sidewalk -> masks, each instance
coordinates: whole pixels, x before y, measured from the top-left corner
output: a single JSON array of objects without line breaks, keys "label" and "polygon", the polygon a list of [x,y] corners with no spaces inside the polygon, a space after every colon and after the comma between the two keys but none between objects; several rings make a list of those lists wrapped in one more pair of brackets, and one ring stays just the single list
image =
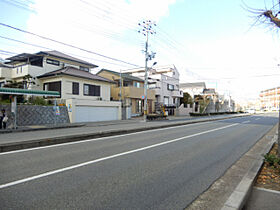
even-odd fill
[{"label": "sidewalk", "polygon": [[252,193],[250,198],[248,200],[247,204],[244,209],[245,210],[278,210],[280,206],[280,191],[276,191],[262,188],[253,187]]},{"label": "sidewalk", "polygon": [[183,125],[187,124],[232,118],[246,116],[245,114],[240,115],[236,114],[234,115],[207,117],[176,117],[170,116],[167,120],[149,121],[144,123],[143,118],[135,118],[127,120],[122,120],[102,122],[76,123],[72,124],[56,125],[30,126],[20,127],[16,130],[11,129],[0,132],[0,152],[4,152],[8,151],[28,148],[62,143],[82,140],[101,137],[122,134],[167,127]]}]

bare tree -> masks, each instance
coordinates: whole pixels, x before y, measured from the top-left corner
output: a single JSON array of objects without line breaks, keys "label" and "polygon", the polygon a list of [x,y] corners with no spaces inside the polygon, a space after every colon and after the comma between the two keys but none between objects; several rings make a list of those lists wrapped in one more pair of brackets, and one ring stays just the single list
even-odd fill
[{"label": "bare tree", "polygon": [[[261,25],[265,24],[269,26],[271,30],[276,30],[280,29],[280,20],[278,17],[278,16],[280,13],[280,0],[277,0],[277,2],[274,2],[274,0],[271,0],[272,5],[271,8],[268,9],[266,5],[266,3],[264,0],[264,8],[266,9],[258,9],[250,7],[243,1],[244,7],[244,8],[252,14],[254,15],[252,16],[256,19],[252,27],[258,24]],[[279,113],[278,132],[278,157],[280,157],[280,103],[279,105]]]},{"label": "bare tree", "polygon": [[265,25],[269,27],[270,27],[271,30],[276,30],[280,29],[280,20],[278,17],[278,16],[280,13],[280,0],[279,0],[276,2],[273,0],[271,0],[271,4],[270,8],[267,7],[266,2],[265,0],[264,3],[264,9],[256,8],[251,7],[243,1],[243,8],[253,15],[252,16],[255,20],[255,21],[252,25],[252,26],[261,25]]}]

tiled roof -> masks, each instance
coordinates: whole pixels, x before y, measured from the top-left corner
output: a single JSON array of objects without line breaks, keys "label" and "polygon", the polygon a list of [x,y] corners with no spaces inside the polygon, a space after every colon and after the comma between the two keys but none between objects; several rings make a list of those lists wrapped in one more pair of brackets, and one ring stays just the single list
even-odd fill
[{"label": "tiled roof", "polygon": [[[142,78],[136,77],[135,77],[127,73],[123,73],[121,74],[123,79],[130,80],[143,82],[145,80],[140,79]],[[120,76],[120,73],[118,72],[113,71],[105,69],[101,69],[97,74],[102,73],[100,72],[105,71],[111,73],[115,75]]]},{"label": "tiled roof", "polygon": [[53,56],[55,57],[64,59],[77,62],[87,65],[92,66],[90,67],[94,68],[99,66],[93,64],[77,58],[75,58],[71,56],[65,54],[58,51],[52,50],[54,51],[41,51],[35,54],[38,55],[42,55],[40,54]]},{"label": "tiled roof", "polygon": [[204,89],[203,92],[205,94],[216,94],[215,89],[214,88],[210,88],[208,89]]},{"label": "tiled roof", "polygon": [[23,61],[29,58],[34,57],[46,56],[47,55],[62,59],[68,60],[69,61],[78,62],[78,63],[86,65],[91,67],[92,68],[98,67],[98,66],[80,59],[67,55],[58,51],[52,50],[54,51],[41,51],[37,53],[33,54],[27,53],[22,53],[6,59],[11,61],[7,63],[10,63],[14,61]]},{"label": "tiled roof", "polygon": [[2,63],[0,63],[0,67],[11,68],[11,67]]},{"label": "tiled roof", "polygon": [[110,80],[97,75],[93,74],[89,72],[72,67],[69,66],[61,69],[46,73],[42,75],[38,76],[38,78],[42,78],[61,75],[66,75],[83,78],[92,80],[96,80],[106,82],[113,83],[115,83]]},{"label": "tiled roof", "polygon": [[202,88],[205,88],[206,87],[205,82],[198,82],[196,83],[180,83],[180,88],[200,88],[198,87]]}]

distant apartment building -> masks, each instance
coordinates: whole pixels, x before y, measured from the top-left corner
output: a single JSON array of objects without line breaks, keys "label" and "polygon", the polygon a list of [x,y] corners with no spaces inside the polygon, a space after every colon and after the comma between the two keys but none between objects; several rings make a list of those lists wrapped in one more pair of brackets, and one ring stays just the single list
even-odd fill
[{"label": "distant apartment building", "polygon": [[261,91],[260,95],[260,99],[261,107],[262,109],[271,110],[277,110],[279,109],[280,97],[280,87],[275,87],[277,88],[273,88]]}]

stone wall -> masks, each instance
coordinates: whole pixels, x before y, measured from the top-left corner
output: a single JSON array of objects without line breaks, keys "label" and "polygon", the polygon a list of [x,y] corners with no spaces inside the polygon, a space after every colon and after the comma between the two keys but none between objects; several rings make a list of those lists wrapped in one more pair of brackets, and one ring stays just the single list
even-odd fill
[{"label": "stone wall", "polygon": [[[70,123],[68,113],[67,107],[65,106],[61,106],[59,107],[60,115],[56,115],[56,111],[55,111],[53,106],[48,106],[26,105],[17,105],[17,126],[38,125],[51,124],[55,124]],[[11,111],[11,105],[6,105],[0,104],[0,110],[5,109],[7,115],[9,119],[8,120],[7,127],[9,127],[13,126],[14,120],[14,115]]]}]

